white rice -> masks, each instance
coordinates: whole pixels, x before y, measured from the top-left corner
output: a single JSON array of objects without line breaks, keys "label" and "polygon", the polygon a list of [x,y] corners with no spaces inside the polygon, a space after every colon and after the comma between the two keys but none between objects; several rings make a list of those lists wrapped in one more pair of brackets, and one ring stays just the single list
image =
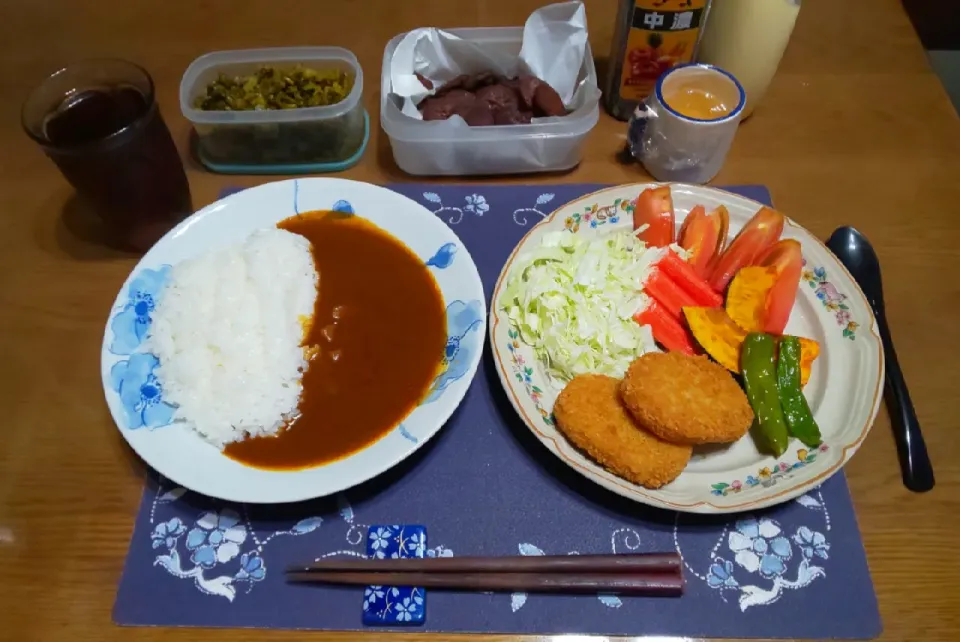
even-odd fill
[{"label": "white rice", "polygon": [[157,373],[166,401],[178,405],[174,418],[184,423],[218,447],[253,436],[274,434],[296,414],[301,390],[301,375],[306,366],[304,349],[305,323],[311,320],[319,281],[307,238],[279,229],[257,231],[244,242],[221,251],[209,252],[176,265],[155,309],[147,349],[160,359]]}]

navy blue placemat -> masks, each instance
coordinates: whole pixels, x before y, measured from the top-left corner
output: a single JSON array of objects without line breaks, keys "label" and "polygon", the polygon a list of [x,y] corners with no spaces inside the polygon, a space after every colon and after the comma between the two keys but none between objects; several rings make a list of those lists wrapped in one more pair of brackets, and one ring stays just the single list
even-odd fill
[{"label": "navy blue placemat", "polygon": [[[574,473],[542,447],[514,413],[495,374],[488,347],[480,370],[459,410],[437,436],[408,460],[375,480],[333,498],[279,507],[232,505],[184,491],[155,475],[149,475],[114,608],[114,621],[126,625],[245,627],[361,630],[364,589],[287,585],[281,572],[285,565],[330,556],[364,556],[368,524],[423,524],[429,529],[429,556],[594,553],[678,550],[683,556],[689,589],[681,599],[446,593],[431,591],[423,630],[443,632],[561,633],[780,638],[875,637],[882,631],[876,600],[845,478],[840,474],[798,500],[767,511],[724,518],[704,518],[643,507],[604,490]],[[428,207],[453,228],[471,252],[489,295],[506,257],[527,229],[552,209],[602,185],[511,186],[451,186],[402,184],[391,187]],[[769,192],[759,185],[731,188],[755,200],[770,202]]]}]

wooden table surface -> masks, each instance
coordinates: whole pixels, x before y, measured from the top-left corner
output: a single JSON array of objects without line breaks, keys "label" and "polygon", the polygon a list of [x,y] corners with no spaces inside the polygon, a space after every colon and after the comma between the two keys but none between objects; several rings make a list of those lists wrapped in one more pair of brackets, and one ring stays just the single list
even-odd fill
[{"label": "wooden table surface", "polygon": [[[374,182],[410,180],[397,169],[377,124],[378,77],[384,45],[394,34],[419,26],[517,26],[540,3],[534,0],[396,0],[229,2],[225,0],[72,2],[9,0],[0,5],[0,75],[6,88],[0,106],[0,399],[11,414],[0,429],[0,640],[194,640],[200,631],[114,627],[109,615],[141,492],[142,465],[125,446],[108,413],[97,374],[100,343],[107,310],[136,259],[102,247],[86,221],[66,208],[72,190],[19,126],[19,107],[29,90],[47,74],[81,57],[114,56],[137,60],[154,75],[163,114],[184,151],[189,128],[179,111],[176,92],[182,72],[195,57],[212,50],[292,45],[339,45],[354,50],[367,74],[364,99],[374,123],[371,145],[361,163],[343,176]],[[937,488],[926,495],[913,495],[902,487],[886,410],[847,471],[884,622],[883,640],[960,640],[960,555],[956,554],[960,519],[960,440],[956,431],[960,297],[960,124],[897,0],[805,0],[793,40],[766,99],[740,131],[716,184],[761,183],[769,186],[778,207],[824,239],[840,224],[854,224],[873,241],[883,262],[888,316],[936,470]],[[551,182],[637,182],[647,179],[640,169],[615,163],[626,126],[604,115],[591,135],[582,164],[570,174],[497,180]],[[195,207],[210,203],[226,184],[256,185],[267,178],[214,176],[187,160]],[[201,633],[208,640],[345,640],[358,634],[221,630]],[[615,0],[587,2],[594,52],[607,52],[613,28]],[[392,639],[413,640],[426,637],[411,632]]]}]

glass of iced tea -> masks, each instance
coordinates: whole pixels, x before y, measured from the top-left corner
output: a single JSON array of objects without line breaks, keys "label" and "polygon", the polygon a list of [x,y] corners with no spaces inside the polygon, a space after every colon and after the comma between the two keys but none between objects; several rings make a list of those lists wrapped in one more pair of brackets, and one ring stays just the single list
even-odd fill
[{"label": "glass of iced tea", "polygon": [[701,184],[710,181],[719,171],[731,146],[745,103],[745,93],[739,82],[729,73],[715,66],[695,63],[674,66],[659,77],[654,92],[638,107],[630,121],[628,139],[631,151],[653,177],[661,181],[675,181]]},{"label": "glass of iced tea", "polygon": [[131,249],[145,251],[164,234],[192,211],[189,186],[177,148],[156,104],[153,80],[143,68],[123,60],[104,59],[78,62],[55,72],[30,94],[22,109],[22,122],[25,130],[54,162],[81,198],[88,202],[104,220],[107,233],[117,242]]}]

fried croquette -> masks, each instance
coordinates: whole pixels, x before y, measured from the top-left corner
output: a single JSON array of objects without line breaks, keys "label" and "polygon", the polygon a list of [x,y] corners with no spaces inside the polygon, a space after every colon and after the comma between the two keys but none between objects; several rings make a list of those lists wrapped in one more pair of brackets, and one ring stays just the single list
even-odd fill
[{"label": "fried croquette", "polygon": [[553,411],[559,429],[572,443],[614,474],[648,488],[658,488],[672,481],[683,471],[691,456],[692,447],[668,443],[639,428],[631,418],[620,399],[617,379],[605,375],[587,374],[577,376],[566,385],[557,398]]},{"label": "fried croquette", "polygon": [[738,440],[748,431],[755,416],[746,396],[732,376],[721,366],[702,356],[690,356],[675,352],[646,354],[633,361],[620,385],[620,393],[623,403],[640,426],[662,439],[673,443],[693,445],[712,443],[730,443]]}]

